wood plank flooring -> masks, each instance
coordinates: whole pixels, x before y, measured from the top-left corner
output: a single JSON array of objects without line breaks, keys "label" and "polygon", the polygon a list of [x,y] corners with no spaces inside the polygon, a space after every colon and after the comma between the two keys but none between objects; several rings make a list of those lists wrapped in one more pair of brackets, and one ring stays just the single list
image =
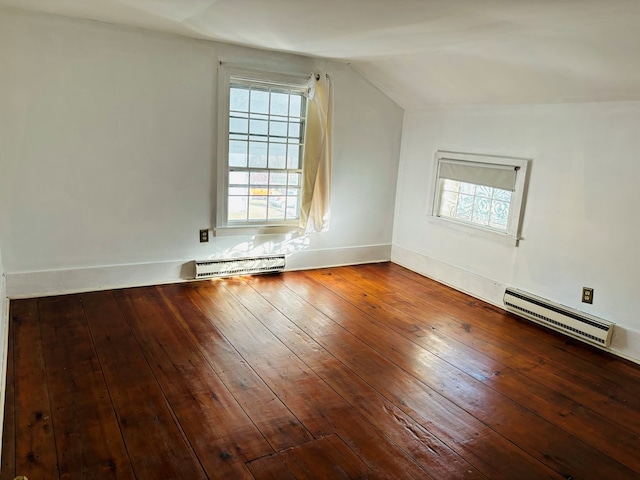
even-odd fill
[{"label": "wood plank flooring", "polygon": [[0,480],[24,475],[31,479],[387,479],[639,479],[640,471],[640,367],[534,325],[391,263],[379,264],[52,297],[11,302],[8,380]]}]

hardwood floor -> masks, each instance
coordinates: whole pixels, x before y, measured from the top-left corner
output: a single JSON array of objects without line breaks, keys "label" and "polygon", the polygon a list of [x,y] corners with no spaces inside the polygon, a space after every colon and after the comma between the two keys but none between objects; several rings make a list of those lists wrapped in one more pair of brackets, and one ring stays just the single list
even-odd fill
[{"label": "hardwood floor", "polygon": [[32,480],[93,478],[152,479],[324,479],[359,478],[436,479],[640,479],[640,367],[536,326],[391,263],[382,264],[111,291],[11,302],[8,380],[0,480],[24,474]]}]

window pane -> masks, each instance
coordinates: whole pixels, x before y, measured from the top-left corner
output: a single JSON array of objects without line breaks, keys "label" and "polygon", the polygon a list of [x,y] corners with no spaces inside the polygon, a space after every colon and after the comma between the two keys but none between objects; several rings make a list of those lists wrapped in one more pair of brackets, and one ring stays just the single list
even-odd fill
[{"label": "window pane", "polygon": [[286,144],[271,143],[269,146],[269,158],[268,167],[273,168],[284,169],[286,166]]},{"label": "window pane", "polygon": [[456,211],[458,199],[458,193],[452,192],[444,191],[441,198],[439,215],[451,218],[456,218]]},{"label": "window pane", "polygon": [[482,225],[489,225],[490,208],[491,204],[490,199],[482,197],[476,197],[474,201],[472,220],[475,223]]},{"label": "window pane", "polygon": [[270,114],[277,115],[288,116],[288,107],[289,95],[284,93],[280,93],[274,92],[271,96]]},{"label": "window pane", "polygon": [[268,185],[268,172],[264,171],[252,171],[250,174],[250,184],[253,186],[257,185],[260,186],[264,185],[264,186]]},{"label": "window pane", "polygon": [[250,111],[256,113],[260,113],[267,114],[269,111],[269,96],[270,96],[268,91],[257,90],[251,89],[250,107]]},{"label": "window pane", "polygon": [[298,196],[286,196],[286,219],[290,220],[299,218],[298,201]]},{"label": "window pane", "polygon": [[443,181],[442,179],[443,185],[443,189],[454,192],[458,192],[460,183],[461,182],[448,179],[444,179]]},{"label": "window pane", "polygon": [[247,196],[249,192],[249,191],[248,187],[230,187],[229,190],[229,195],[232,196]]},{"label": "window pane", "polygon": [[300,117],[302,112],[301,110],[302,104],[302,96],[299,94],[292,94],[290,97],[290,108],[289,115],[291,116]]},{"label": "window pane", "polygon": [[300,173],[289,173],[288,176],[288,184],[294,186],[298,186],[300,185],[300,181],[301,175]]},{"label": "window pane", "polygon": [[300,169],[300,150],[299,145],[295,145],[289,144],[287,151],[287,168],[292,169]]},{"label": "window pane", "polygon": [[289,187],[287,190],[287,195],[290,196],[294,196],[299,197],[300,190],[299,188],[295,188]]},{"label": "window pane", "polygon": [[233,110],[247,112],[249,103],[249,90],[245,87],[233,86],[230,90],[230,110]]},{"label": "window pane", "polygon": [[270,220],[285,220],[285,196],[270,196],[268,204],[268,215]]},{"label": "window pane", "polygon": [[229,122],[229,129],[230,133],[236,133],[240,134],[244,133],[244,134],[248,133],[248,120],[246,119],[235,117],[230,117]]},{"label": "window pane", "polygon": [[495,199],[492,203],[491,215],[490,220],[490,225],[495,228],[506,229],[508,221],[509,211],[509,203],[500,201],[495,201]]},{"label": "window pane", "polygon": [[265,168],[267,165],[267,144],[262,142],[249,142],[249,167],[256,168]]},{"label": "window pane", "polygon": [[288,135],[290,139],[295,139],[297,142],[300,138],[300,134],[301,130],[300,123],[296,122],[293,122],[289,123],[289,135]]},{"label": "window pane", "polygon": [[247,149],[248,145],[247,142],[230,140],[229,145],[229,165],[233,167],[247,167]]},{"label": "window pane", "polygon": [[266,136],[268,132],[268,122],[265,120],[257,120],[251,119],[250,124],[249,133],[252,135],[262,135]]},{"label": "window pane", "polygon": [[249,182],[249,177],[248,172],[235,172],[233,171],[229,173],[229,184],[232,185],[247,185]]},{"label": "window pane", "polygon": [[278,185],[285,186],[287,183],[287,174],[283,172],[271,172],[270,175],[270,185]]},{"label": "window pane", "polygon": [[492,187],[484,186],[480,186],[480,185],[476,187],[476,195],[480,197],[482,197],[491,198],[494,190]]},{"label": "window pane", "polygon": [[512,192],[510,191],[498,189],[494,189],[494,193],[493,198],[497,200],[510,203],[511,200]]},{"label": "window pane", "polygon": [[459,192],[465,194],[474,195],[476,190],[476,185],[468,183],[462,182],[460,182]]},{"label": "window pane", "polygon": [[281,141],[286,141],[285,139],[287,136],[287,122],[279,121],[271,121],[269,124],[269,135],[272,137],[281,137],[284,139]]},{"label": "window pane", "polygon": [[228,200],[228,217],[229,221],[247,221],[248,205],[248,197],[244,196],[231,196]]},{"label": "window pane", "polygon": [[472,221],[472,217],[474,201],[474,197],[471,195],[466,195],[463,194],[459,195],[456,212],[455,218],[462,220]]},{"label": "window pane", "polygon": [[267,220],[267,196],[253,196],[249,198],[249,220]]}]

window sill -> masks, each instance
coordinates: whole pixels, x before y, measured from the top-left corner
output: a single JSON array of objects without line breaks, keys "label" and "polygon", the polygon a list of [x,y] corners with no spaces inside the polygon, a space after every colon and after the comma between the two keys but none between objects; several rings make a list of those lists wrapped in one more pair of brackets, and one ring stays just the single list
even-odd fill
[{"label": "window sill", "polygon": [[293,224],[258,225],[245,225],[216,227],[213,234],[217,237],[222,236],[247,236],[260,235],[281,234],[292,233],[298,231],[299,227],[297,223]]},{"label": "window sill", "polygon": [[497,241],[506,245],[514,246],[518,246],[520,238],[509,234],[491,230],[483,227],[435,216],[430,215],[427,217],[429,222],[467,235],[470,236],[486,238]]}]

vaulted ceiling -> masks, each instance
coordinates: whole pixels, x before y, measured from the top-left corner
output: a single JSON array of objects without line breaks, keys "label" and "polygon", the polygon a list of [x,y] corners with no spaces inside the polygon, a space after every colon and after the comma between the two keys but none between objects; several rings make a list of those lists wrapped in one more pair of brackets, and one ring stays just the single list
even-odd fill
[{"label": "vaulted ceiling", "polygon": [[348,61],[402,106],[412,108],[446,104],[507,103],[531,103],[640,100],[640,0],[327,0],[320,2],[305,0],[0,0],[1,6],[120,24],[267,49]]}]

